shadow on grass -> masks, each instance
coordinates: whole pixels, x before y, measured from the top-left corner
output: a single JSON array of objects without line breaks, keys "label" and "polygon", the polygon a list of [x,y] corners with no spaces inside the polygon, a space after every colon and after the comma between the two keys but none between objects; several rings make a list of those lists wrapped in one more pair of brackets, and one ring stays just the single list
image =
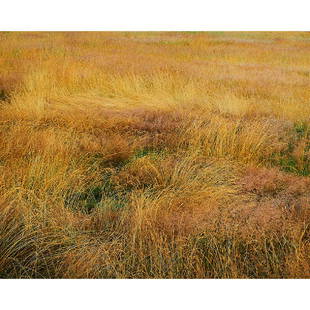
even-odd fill
[{"label": "shadow on grass", "polygon": [[8,99],[9,96],[8,95],[6,91],[2,89],[0,89],[0,102],[2,100],[3,101],[7,99]]},{"label": "shadow on grass", "polygon": [[147,156],[152,156],[154,159],[166,153],[161,150],[156,150],[152,148],[144,148],[142,149],[138,149],[130,158],[117,161],[105,161],[101,158],[97,156],[92,160],[98,160],[102,162],[103,168],[107,168],[112,169],[107,172],[105,171],[102,176],[102,180],[101,184],[87,188],[82,192],[71,193],[67,198],[67,206],[74,210],[80,211],[89,215],[95,208],[105,207],[106,202],[115,210],[124,208],[128,202],[128,195],[133,189],[129,187],[121,190],[113,183],[112,176],[118,173],[127,165],[140,158]]}]

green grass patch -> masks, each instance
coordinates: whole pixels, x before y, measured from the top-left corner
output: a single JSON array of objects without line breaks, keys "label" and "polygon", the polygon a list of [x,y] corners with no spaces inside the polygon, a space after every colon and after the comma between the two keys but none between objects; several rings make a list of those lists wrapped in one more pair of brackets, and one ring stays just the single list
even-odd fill
[{"label": "green grass patch", "polygon": [[138,149],[130,158],[116,161],[105,160],[103,156],[99,154],[93,155],[89,163],[93,165],[99,164],[103,171],[102,181],[98,184],[87,187],[84,191],[80,192],[71,193],[66,200],[66,205],[74,210],[82,211],[89,214],[96,208],[104,208],[107,204],[114,209],[122,209],[128,202],[128,196],[134,189],[134,187],[122,187],[114,185],[112,176],[115,176],[128,166],[137,160],[146,156],[154,160],[166,155],[167,152],[164,150],[151,148],[145,147],[147,148]]},{"label": "green grass patch", "polygon": [[137,160],[135,159],[141,158],[146,156],[150,156],[153,159],[155,159],[162,156],[166,156],[164,155],[168,153],[164,150],[160,149],[148,148],[148,147],[141,149],[137,150],[133,156],[130,161]]},{"label": "green grass patch", "polygon": [[[274,153],[271,158],[271,163],[275,166],[279,166],[281,170],[286,171],[284,172],[292,173],[303,176],[310,176],[310,158],[309,154],[310,146],[310,128],[308,123],[304,122],[297,122],[294,126],[292,136],[286,148],[278,153]],[[297,153],[296,151],[302,141],[305,141],[304,147]]]},{"label": "green grass patch", "polygon": [[124,207],[128,201],[127,197],[126,199],[127,192],[123,191],[117,190],[115,186],[111,180],[112,173],[105,173],[103,177],[102,183],[95,186],[88,187],[82,192],[77,192],[70,195],[67,200],[67,205],[74,210],[82,211],[87,214],[91,213],[95,208],[104,208],[106,204],[105,202],[109,200],[109,206],[115,209],[119,209]]}]

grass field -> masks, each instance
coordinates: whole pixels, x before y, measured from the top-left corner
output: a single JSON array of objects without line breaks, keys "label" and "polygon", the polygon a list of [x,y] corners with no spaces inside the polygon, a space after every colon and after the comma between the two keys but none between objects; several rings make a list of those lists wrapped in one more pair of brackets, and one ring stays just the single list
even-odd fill
[{"label": "grass field", "polygon": [[81,32],[0,32],[0,278],[310,278],[310,33],[303,32]]}]

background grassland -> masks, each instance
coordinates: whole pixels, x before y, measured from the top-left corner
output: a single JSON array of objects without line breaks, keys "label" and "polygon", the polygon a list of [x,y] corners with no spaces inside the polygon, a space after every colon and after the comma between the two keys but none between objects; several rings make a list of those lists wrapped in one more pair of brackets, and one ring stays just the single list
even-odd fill
[{"label": "background grassland", "polygon": [[310,34],[306,32],[114,32],[33,32],[1,32],[0,40],[0,277],[5,278],[310,278],[310,273]]}]

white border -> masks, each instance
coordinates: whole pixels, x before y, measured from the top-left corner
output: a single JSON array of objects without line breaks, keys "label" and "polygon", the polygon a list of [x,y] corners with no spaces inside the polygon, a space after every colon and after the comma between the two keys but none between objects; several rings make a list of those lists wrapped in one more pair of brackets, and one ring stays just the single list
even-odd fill
[{"label": "white border", "polygon": [[309,307],[309,280],[0,280],[1,298],[1,309],[41,309],[67,309],[145,309],[177,309],[247,309],[282,309],[303,309]]},{"label": "white border", "polygon": [[40,30],[67,31],[105,30],[124,31],[151,31],[155,30],[184,31],[206,30],[227,31],[233,30],[238,31],[247,30],[260,31],[265,30],[310,31],[310,0],[296,0],[292,1],[282,0],[195,0],[188,1],[178,0],[92,0],[85,1],[77,0],[55,0],[51,1],[33,0],[10,0],[1,2],[0,31],[36,31]]}]

